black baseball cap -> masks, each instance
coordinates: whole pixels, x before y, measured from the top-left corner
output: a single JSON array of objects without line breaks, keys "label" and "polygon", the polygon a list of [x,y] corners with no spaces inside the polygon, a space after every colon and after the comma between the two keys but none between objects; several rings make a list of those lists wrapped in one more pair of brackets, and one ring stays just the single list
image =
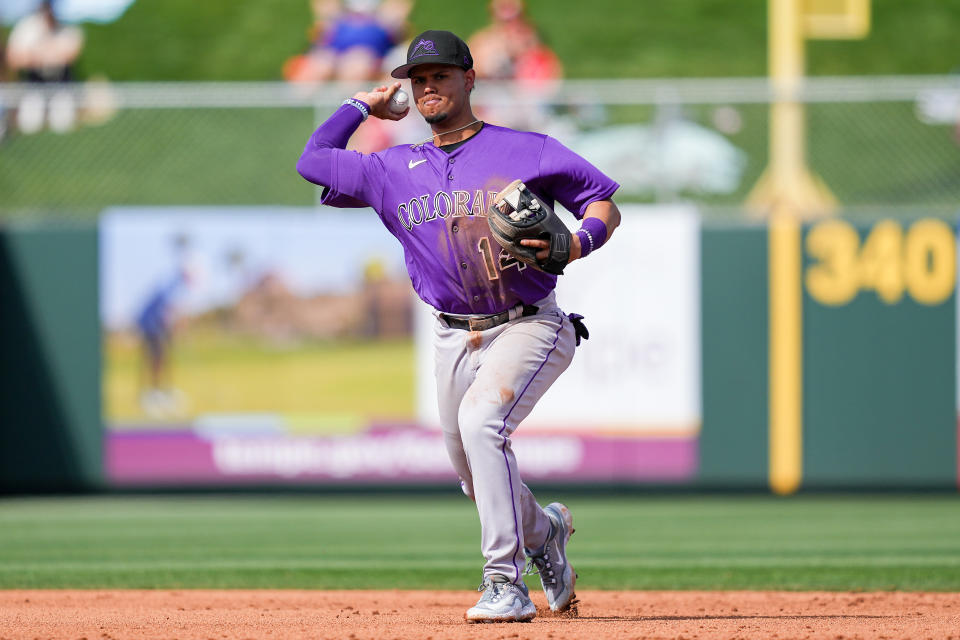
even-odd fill
[{"label": "black baseball cap", "polygon": [[473,68],[473,59],[466,43],[452,32],[439,30],[428,30],[414,37],[408,48],[407,57],[407,63],[394,69],[391,74],[394,78],[408,78],[410,69],[416,66],[424,64],[445,64],[457,66],[465,70]]}]

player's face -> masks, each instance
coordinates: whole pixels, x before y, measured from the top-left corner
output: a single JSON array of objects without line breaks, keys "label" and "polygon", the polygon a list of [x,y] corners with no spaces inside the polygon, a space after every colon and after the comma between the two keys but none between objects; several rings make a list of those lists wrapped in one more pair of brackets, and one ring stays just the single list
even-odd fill
[{"label": "player's face", "polygon": [[427,122],[431,124],[447,121],[456,122],[465,112],[469,112],[469,95],[474,83],[475,73],[472,69],[467,71],[452,65],[427,64],[414,67],[410,73],[410,77],[415,104]]}]

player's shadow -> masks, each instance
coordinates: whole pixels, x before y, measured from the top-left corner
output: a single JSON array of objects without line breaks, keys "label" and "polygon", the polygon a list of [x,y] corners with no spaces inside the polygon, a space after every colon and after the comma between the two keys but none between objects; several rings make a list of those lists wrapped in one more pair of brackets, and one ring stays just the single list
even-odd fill
[{"label": "player's shadow", "polygon": [[570,616],[570,620],[606,622],[615,621],[629,621],[644,622],[667,621],[749,620],[762,620],[766,619],[779,620],[847,619],[881,619],[895,618],[902,616],[888,615],[844,614],[822,615],[814,615],[720,615],[680,616],[676,615],[658,616]]}]

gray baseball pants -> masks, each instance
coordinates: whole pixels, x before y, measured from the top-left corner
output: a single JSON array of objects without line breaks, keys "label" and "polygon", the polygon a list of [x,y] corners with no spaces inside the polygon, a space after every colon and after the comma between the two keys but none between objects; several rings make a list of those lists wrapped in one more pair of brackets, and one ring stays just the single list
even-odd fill
[{"label": "gray baseball pants", "polygon": [[475,500],[481,525],[481,544],[485,562],[483,575],[501,574],[516,583],[521,581],[525,560],[524,547],[537,548],[545,542],[550,532],[549,519],[519,476],[510,436],[547,390],[572,361],[576,340],[574,326],[557,306],[552,294],[535,305],[540,309],[535,315],[517,319],[481,332],[450,328],[439,316],[435,325],[435,346],[439,412],[447,450],[465,494]]}]

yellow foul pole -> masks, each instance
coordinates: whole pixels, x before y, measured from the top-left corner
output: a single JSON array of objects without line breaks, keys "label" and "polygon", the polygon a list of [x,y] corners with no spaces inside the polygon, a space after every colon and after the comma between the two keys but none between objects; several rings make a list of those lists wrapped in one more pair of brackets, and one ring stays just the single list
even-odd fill
[{"label": "yellow foul pole", "polygon": [[768,208],[770,215],[769,238],[769,467],[769,485],[778,494],[792,493],[799,488],[802,477],[802,305],[799,207],[804,206],[806,177],[804,119],[803,106],[795,99],[804,71],[800,0],[769,0],[768,47],[770,74],[776,98],[771,107],[770,156],[766,184],[758,184],[754,197]]},{"label": "yellow foul pole", "polygon": [[832,213],[838,204],[825,184],[809,171],[806,160],[807,156],[804,106],[799,95],[805,72],[804,46],[807,38],[863,38],[869,33],[871,0],[768,0],[768,45],[769,71],[773,93],[770,114],[769,165],[748,197],[747,207],[769,217],[769,461],[768,474],[770,487],[780,495],[795,492],[801,485],[803,448],[802,276],[801,219]]}]

